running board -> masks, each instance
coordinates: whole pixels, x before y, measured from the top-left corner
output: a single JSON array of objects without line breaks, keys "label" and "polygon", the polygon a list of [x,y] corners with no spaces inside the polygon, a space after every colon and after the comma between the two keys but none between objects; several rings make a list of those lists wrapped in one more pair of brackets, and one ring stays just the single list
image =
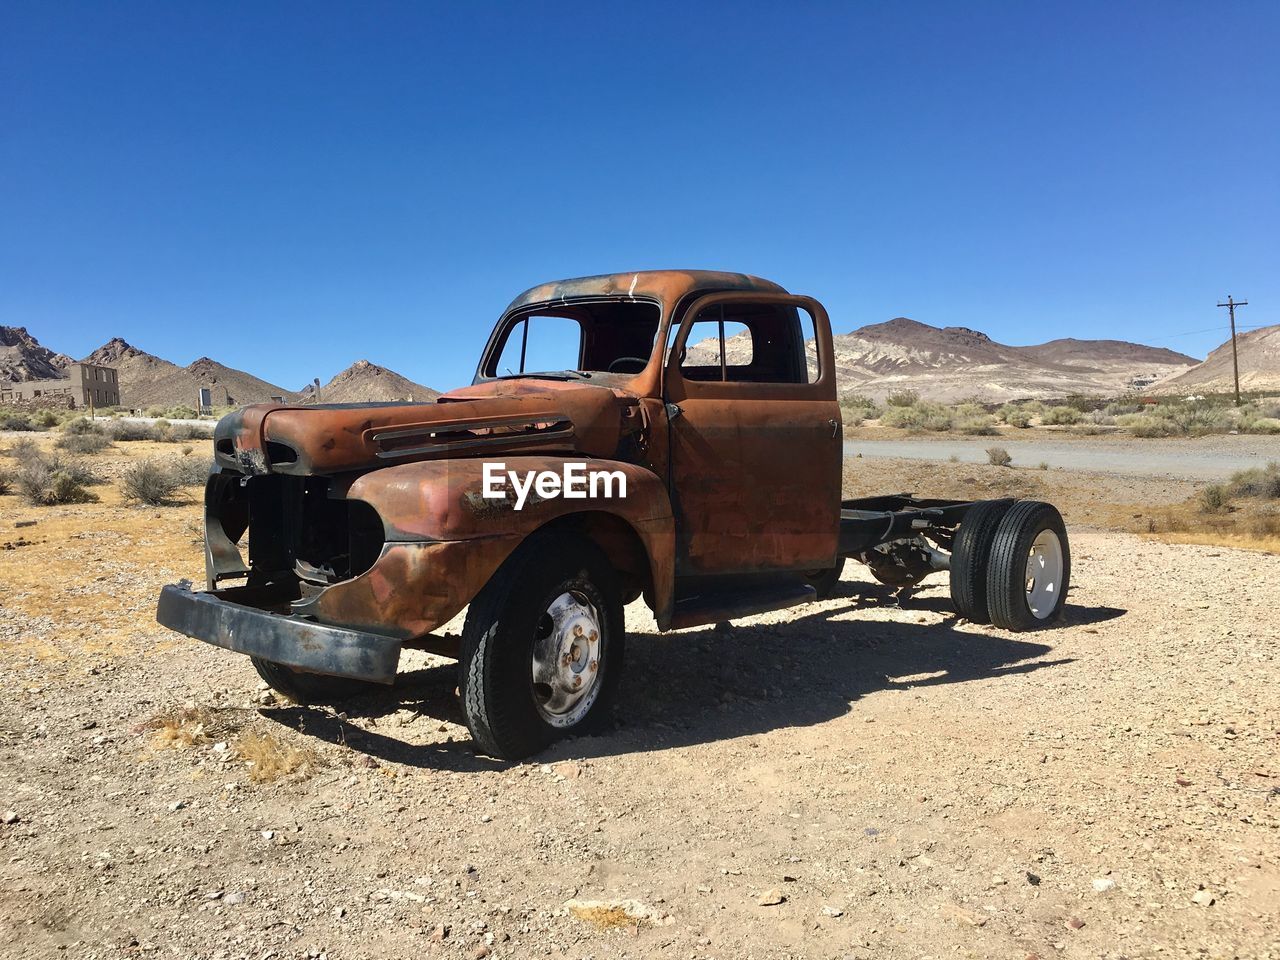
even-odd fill
[{"label": "running board", "polygon": [[679,629],[721,622],[799,605],[816,600],[816,590],[810,585],[800,581],[786,584],[712,591],[688,597],[675,603],[669,629]]}]

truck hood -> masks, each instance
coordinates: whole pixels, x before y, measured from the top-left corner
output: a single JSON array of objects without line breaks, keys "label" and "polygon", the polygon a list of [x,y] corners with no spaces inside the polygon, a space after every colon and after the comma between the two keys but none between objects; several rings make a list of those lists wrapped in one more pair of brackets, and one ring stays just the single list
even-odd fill
[{"label": "truck hood", "polygon": [[636,397],[604,386],[575,382],[514,380],[492,382],[454,391],[428,403],[301,405],[257,404],[229,414],[218,423],[214,435],[215,457],[221,467],[247,473],[332,474],[424,460],[464,457],[488,458],[507,452],[556,452],[592,457],[615,457],[623,437],[640,430],[640,407]]}]

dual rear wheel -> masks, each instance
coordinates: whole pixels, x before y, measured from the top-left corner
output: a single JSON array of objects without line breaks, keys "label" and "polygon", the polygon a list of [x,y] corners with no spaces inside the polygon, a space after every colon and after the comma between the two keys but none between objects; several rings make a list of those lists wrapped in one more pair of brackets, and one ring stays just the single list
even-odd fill
[{"label": "dual rear wheel", "polygon": [[951,558],[950,586],[953,603],[960,616],[975,623],[990,623],[1008,630],[1022,631],[1038,629],[1056,621],[1062,612],[1070,580],[1070,552],[1065,526],[1057,509],[1047,502],[996,500],[976,503],[964,517],[955,538]]}]

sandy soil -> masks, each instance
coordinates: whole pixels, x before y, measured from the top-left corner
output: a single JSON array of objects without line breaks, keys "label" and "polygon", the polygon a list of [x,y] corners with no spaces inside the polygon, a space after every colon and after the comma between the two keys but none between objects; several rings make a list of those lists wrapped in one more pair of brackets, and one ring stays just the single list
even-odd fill
[{"label": "sandy soil", "polygon": [[[659,635],[641,604],[627,611],[632,636],[617,725],[607,735],[567,742],[529,764],[500,765],[474,755],[453,698],[453,665],[421,654],[407,655],[397,687],[334,711],[267,702],[247,659],[165,633],[149,619],[160,584],[201,574],[195,508],[126,509],[106,486],[99,505],[35,509],[0,496],[0,539],[30,542],[0,553],[0,660],[8,678],[0,712],[0,866],[0,955],[244,957],[724,957],[1280,957],[1280,737],[1279,664],[1280,557],[1221,547],[1173,545],[1073,522],[1074,592],[1062,626],[1021,636],[956,622],[942,581],[900,606],[851,563],[838,598],[717,628]],[[940,464],[912,478],[937,489],[956,484],[992,491],[1053,483],[1069,496],[1068,477]],[[850,462],[849,492],[902,480],[888,461]],[[570,900],[638,900],[648,914],[636,924],[614,909],[574,916],[564,905]],[[1175,481],[1154,481],[1134,495],[1184,495]]]}]

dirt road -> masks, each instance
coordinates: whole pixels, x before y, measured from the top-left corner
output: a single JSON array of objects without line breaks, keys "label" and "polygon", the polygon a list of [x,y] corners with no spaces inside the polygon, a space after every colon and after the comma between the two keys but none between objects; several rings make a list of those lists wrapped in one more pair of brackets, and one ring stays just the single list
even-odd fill
[{"label": "dirt road", "polygon": [[1198,438],[1144,439],[1121,437],[1021,436],[1022,432],[1007,432],[999,437],[971,438],[856,438],[845,441],[846,456],[882,457],[942,461],[955,457],[966,463],[987,463],[986,449],[994,445],[1006,447],[1018,465],[1033,466],[1043,462],[1055,468],[1133,476],[1189,480],[1219,480],[1232,472],[1265,465],[1269,461],[1280,460],[1280,438],[1269,436],[1211,436]]},{"label": "dirt road", "polygon": [[[8,691],[0,701],[0,810],[9,811],[0,830],[0,955],[30,957],[516,957],[1085,957],[1280,956],[1280,663],[1280,558],[1222,548],[1166,545],[1119,533],[1075,532],[1075,588],[1061,628],[1021,636],[955,622],[940,584],[901,607],[850,564],[843,597],[714,629],[659,636],[641,606],[629,608],[632,637],[617,729],[567,744],[532,763],[504,767],[474,755],[453,700],[453,667],[417,654],[394,690],[335,711],[266,704],[246,659],[166,634],[148,619],[160,584],[199,572],[185,511],[144,511],[147,523],[115,531],[113,513],[81,537],[44,541],[43,524],[88,522],[102,506],[50,511],[0,566],[0,654]],[[653,919],[604,928],[567,912],[568,900],[640,900]],[[78,551],[83,577],[48,585],[68,551]],[[259,783],[245,756],[294,773]]]}]

